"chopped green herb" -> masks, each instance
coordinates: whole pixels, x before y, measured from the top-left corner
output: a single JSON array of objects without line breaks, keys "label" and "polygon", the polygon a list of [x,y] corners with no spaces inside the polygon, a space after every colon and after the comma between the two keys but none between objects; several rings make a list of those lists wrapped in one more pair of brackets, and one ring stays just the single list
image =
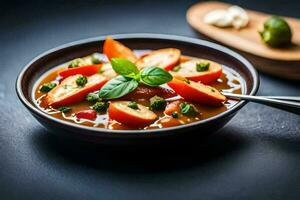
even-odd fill
[{"label": "chopped green herb", "polygon": [[182,80],[188,84],[190,84],[190,81],[187,79]]},{"label": "chopped green herb", "polygon": [[98,93],[90,93],[86,96],[86,100],[89,102],[96,102],[100,100]]},{"label": "chopped green herb", "polygon": [[157,96],[152,96],[154,97],[150,98],[150,109],[153,110],[161,110],[165,108],[166,106],[166,100],[164,98]]},{"label": "chopped green herb", "polygon": [[98,112],[105,112],[106,111],[108,107],[108,103],[104,102],[100,101],[102,102],[97,102],[92,106],[92,110],[93,109]]},{"label": "chopped green herb", "polygon": [[64,113],[67,113],[71,111],[71,108],[69,107],[61,106],[63,107],[59,107],[58,110]]},{"label": "chopped green herb", "polygon": [[211,90],[212,92],[216,92],[215,91],[212,87]]},{"label": "chopped green herb", "polygon": [[50,91],[55,87],[56,87],[57,84],[55,83],[46,83],[42,85],[40,89],[40,91],[45,93]]},{"label": "chopped green herb", "polygon": [[72,68],[82,66],[84,64],[84,60],[80,58],[78,58],[73,60],[69,63],[68,68]]},{"label": "chopped green herb", "polygon": [[205,61],[198,63],[196,64],[196,68],[197,72],[201,72],[209,70],[210,63],[208,62],[203,62]]},{"label": "chopped green herb", "polygon": [[183,115],[190,116],[194,116],[198,114],[199,113],[193,105],[185,102],[183,103],[181,103],[180,106],[180,111]]},{"label": "chopped green herb", "polygon": [[101,62],[101,60],[94,55],[92,55],[91,58],[91,62],[94,64],[100,64]]},{"label": "chopped green herb", "polygon": [[178,118],[178,113],[176,111],[172,113],[172,117],[174,118]]},{"label": "chopped green herb", "polygon": [[178,72],[181,68],[180,66],[176,66],[172,68],[173,73],[174,72]]},{"label": "chopped green herb", "polygon": [[77,85],[83,87],[84,87],[87,82],[87,77],[82,75],[81,75],[77,78],[76,83]]},{"label": "chopped green herb", "polygon": [[135,101],[131,101],[128,105],[128,107],[136,110],[137,108],[138,110],[138,105]]}]

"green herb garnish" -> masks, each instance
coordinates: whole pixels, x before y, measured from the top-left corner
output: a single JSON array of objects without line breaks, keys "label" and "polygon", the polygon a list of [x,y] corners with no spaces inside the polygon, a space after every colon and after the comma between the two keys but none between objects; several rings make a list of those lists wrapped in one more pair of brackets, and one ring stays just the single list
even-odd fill
[{"label": "green herb garnish", "polygon": [[128,107],[136,110],[137,108],[138,110],[138,105],[135,101],[131,101],[128,105]]},{"label": "green herb garnish", "polygon": [[172,68],[173,73],[174,72],[178,72],[181,68],[180,66],[176,66]]},{"label": "green herb garnish", "polygon": [[101,62],[101,60],[94,55],[92,55],[91,58],[91,62],[94,64],[100,64]]},{"label": "green herb garnish", "polygon": [[148,68],[144,68],[140,73],[141,79],[144,84],[151,86],[158,86],[168,82],[172,80],[173,78],[171,74],[163,69],[158,67],[146,67]]},{"label": "green herb garnish", "polygon": [[145,68],[141,71],[139,71],[135,64],[126,59],[120,58],[111,58],[111,62],[113,70],[121,76],[114,78],[109,81],[100,89],[99,93],[99,97],[105,99],[113,99],[121,97],[133,91],[138,87],[139,83],[143,83],[149,86],[155,87],[168,82],[172,80],[172,75],[168,72],[161,68],[157,67],[149,67]]},{"label": "green herb garnish", "polygon": [[186,79],[182,80],[188,84],[190,84],[190,80]]},{"label": "green herb garnish", "polygon": [[67,113],[71,111],[71,109],[72,108],[63,106],[61,107],[60,107],[57,109],[63,113]]},{"label": "green herb garnish", "polygon": [[86,96],[86,100],[89,102],[96,102],[100,100],[99,95],[98,93],[90,93]]},{"label": "green herb garnish", "polygon": [[106,112],[106,111],[108,107],[108,103],[100,101],[101,102],[97,102],[92,106],[92,110],[93,109],[98,112]]},{"label": "green herb garnish", "polygon": [[111,60],[111,64],[114,71],[119,74],[123,76],[129,77],[132,78],[136,78],[136,77],[139,73],[139,71],[135,64],[134,64],[130,61],[126,59],[120,58],[112,58]]},{"label": "green herb garnish", "polygon": [[200,62],[196,64],[196,68],[197,72],[201,72],[209,70],[210,63],[209,62],[205,62],[204,61]]},{"label": "green herb garnish", "polygon": [[72,68],[82,66],[84,65],[84,60],[81,58],[77,58],[73,60],[69,63],[68,68]]},{"label": "green herb garnish", "polygon": [[190,116],[194,116],[198,114],[199,113],[193,105],[185,102],[183,103],[181,103],[180,106],[180,111],[183,115]]},{"label": "green herb garnish", "polygon": [[172,113],[172,117],[174,118],[178,118],[178,113],[176,111]]},{"label": "green herb garnish", "polygon": [[99,93],[99,97],[105,99],[113,99],[121,97],[131,92],[135,89],[137,88],[139,83],[134,79],[122,76],[117,76],[117,77],[112,79],[105,84],[100,90]]},{"label": "green herb garnish", "polygon": [[153,110],[163,110],[166,106],[166,100],[164,98],[157,96],[153,96],[155,97],[150,98],[150,109]]},{"label": "green herb garnish", "polygon": [[80,75],[76,80],[76,84],[81,87],[84,87],[87,82],[87,77],[82,75]]},{"label": "green herb garnish", "polygon": [[45,93],[50,91],[55,87],[56,87],[57,84],[55,83],[46,83],[42,85],[40,89],[41,92]]}]

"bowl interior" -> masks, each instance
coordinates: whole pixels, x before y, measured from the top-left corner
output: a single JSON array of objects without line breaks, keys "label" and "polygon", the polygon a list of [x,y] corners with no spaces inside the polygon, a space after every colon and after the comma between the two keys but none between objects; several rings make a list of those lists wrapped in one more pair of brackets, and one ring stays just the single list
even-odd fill
[{"label": "bowl interior", "polygon": [[[209,42],[201,40],[177,36],[150,34],[125,34],[112,36],[132,49],[151,49],[157,49],[171,47],[180,49],[183,55],[205,58],[215,61],[235,70],[242,78],[245,81],[243,91],[244,93],[253,95],[256,93],[258,86],[258,79],[256,71],[248,61],[238,54],[222,46]],[[17,81],[17,91],[19,96],[25,98],[27,103],[31,104],[30,106],[25,105],[31,109],[38,109],[35,105],[34,100],[32,97],[33,86],[40,77],[43,74],[52,68],[58,65],[78,57],[82,57],[97,52],[102,52],[102,48],[105,37],[99,37],[79,41],[61,46],[44,53],[36,58],[28,64],[20,74]],[[246,102],[240,102],[229,110],[240,107]]]}]

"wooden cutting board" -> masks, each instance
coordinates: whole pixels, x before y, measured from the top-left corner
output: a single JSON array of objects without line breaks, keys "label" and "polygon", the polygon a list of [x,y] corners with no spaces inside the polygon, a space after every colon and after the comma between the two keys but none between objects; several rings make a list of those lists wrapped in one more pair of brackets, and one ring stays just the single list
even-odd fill
[{"label": "wooden cutting board", "polygon": [[232,28],[221,28],[206,24],[203,21],[204,16],[209,12],[216,9],[226,9],[233,5],[219,2],[208,2],[204,2],[193,5],[187,12],[187,22],[195,29],[205,36],[237,50],[246,57],[261,71],[285,78],[296,80],[300,80],[300,20],[288,17],[284,17],[291,27],[293,33],[292,42],[294,44],[287,48],[272,48],[267,46],[261,39],[258,31],[263,29],[263,23],[272,15],[250,10],[246,10],[250,18],[250,21],[247,27],[239,30]]}]

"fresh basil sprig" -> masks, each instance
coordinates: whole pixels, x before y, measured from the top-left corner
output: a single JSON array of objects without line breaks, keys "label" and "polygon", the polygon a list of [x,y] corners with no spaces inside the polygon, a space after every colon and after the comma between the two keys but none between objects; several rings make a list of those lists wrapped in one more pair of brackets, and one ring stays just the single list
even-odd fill
[{"label": "fresh basil sprig", "polygon": [[168,82],[172,80],[173,78],[171,74],[163,69],[158,67],[147,67],[140,72],[140,76],[143,83],[150,86],[158,86]]},{"label": "fresh basil sprig", "polygon": [[132,78],[136,78],[136,77],[139,73],[139,71],[135,64],[126,59],[120,58],[112,58],[111,60],[111,64],[113,69],[117,74],[128,77]]},{"label": "fresh basil sprig", "polygon": [[113,99],[121,97],[131,92],[135,89],[137,88],[139,83],[135,79],[123,76],[117,76],[116,78],[112,79],[105,84],[100,90],[99,93],[99,97],[105,99]]},{"label": "fresh basil sprig", "polygon": [[168,72],[161,68],[157,67],[147,67],[140,71],[138,69],[136,65],[128,60],[123,58],[112,58],[111,63],[113,70],[120,75],[114,78],[109,81],[100,89],[99,93],[99,97],[103,99],[114,99],[122,97],[136,89],[138,87],[139,83],[143,83],[149,86],[154,87],[161,85],[168,82],[172,80],[172,75]]}]

